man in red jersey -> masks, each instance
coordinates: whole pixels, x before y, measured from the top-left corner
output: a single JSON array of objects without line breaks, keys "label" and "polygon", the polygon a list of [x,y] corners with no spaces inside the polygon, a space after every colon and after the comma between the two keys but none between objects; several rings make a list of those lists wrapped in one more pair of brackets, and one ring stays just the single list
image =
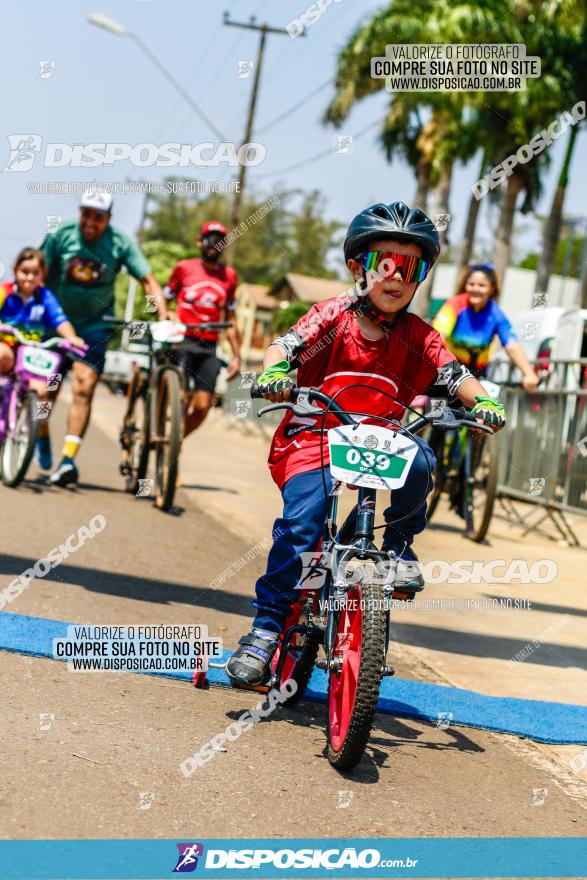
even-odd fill
[{"label": "man in red jersey", "polygon": [[[229,320],[233,317],[235,305],[235,293],[238,279],[236,271],[220,262],[227,230],[221,223],[214,221],[203,224],[198,242],[202,253],[201,258],[187,259],[177,263],[171,275],[165,292],[168,299],[177,299],[176,315],[180,322],[188,324]],[[216,355],[218,331],[187,329],[185,341],[177,349],[179,362],[184,370],[186,385],[184,408],[184,437],[201,426],[213,402],[215,387],[221,364]],[[233,358],[227,369],[227,380],[233,379],[240,372],[240,338],[236,324],[227,330],[227,336],[233,352]]]}]

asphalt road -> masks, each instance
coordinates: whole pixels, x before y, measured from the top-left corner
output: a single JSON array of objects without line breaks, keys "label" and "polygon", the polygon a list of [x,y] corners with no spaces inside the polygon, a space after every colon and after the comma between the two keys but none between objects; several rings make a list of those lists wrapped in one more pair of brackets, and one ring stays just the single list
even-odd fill
[{"label": "asphalt road", "polygon": [[[585,833],[585,802],[571,777],[532,744],[484,731],[452,726],[446,729],[378,714],[367,754],[352,775],[342,776],[325,759],[325,707],[303,700],[296,709],[278,710],[266,721],[256,725],[188,779],[181,774],[179,764],[258,699],[255,695],[226,689],[195,690],[190,684],[127,673],[70,673],[64,663],[3,652],[0,656],[2,751],[1,838],[104,838],[349,836],[420,837],[578,836]],[[251,589],[264,564],[262,555],[252,560],[242,574],[211,590],[209,582],[250,548],[245,541],[213,519],[180,489],[177,516],[158,513],[150,499],[126,496],[117,472],[118,452],[114,442],[93,425],[80,458],[81,484],[76,491],[47,488],[34,477],[17,490],[0,489],[3,526],[0,541],[0,581],[1,587],[99,513],[107,520],[103,531],[45,577],[37,580],[5,609],[12,612],[92,624],[204,623],[230,647],[249,626]],[[400,644],[393,659],[399,676],[434,680],[410,649]],[[48,730],[41,730],[40,714],[54,715]],[[56,425],[63,420],[63,408],[57,410]]]}]

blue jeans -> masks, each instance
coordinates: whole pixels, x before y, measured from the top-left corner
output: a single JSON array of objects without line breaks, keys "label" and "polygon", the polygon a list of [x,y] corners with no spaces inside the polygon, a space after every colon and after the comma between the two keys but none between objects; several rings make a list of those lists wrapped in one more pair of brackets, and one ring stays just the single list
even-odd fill
[{"label": "blue jeans", "polygon": [[[302,574],[301,553],[315,551],[323,534],[327,503],[324,493],[321,468],[290,477],[282,489],[284,505],[282,517],[275,520],[273,531],[274,543],[269,553],[266,573],[256,582],[256,597],[252,603],[256,612],[253,626],[280,633],[294,601],[299,593],[294,589]],[[400,552],[412,543],[414,536],[426,528],[426,498],[432,487],[432,473],[436,463],[433,453],[423,441],[419,440],[420,446],[405,485],[392,493],[390,505],[383,513],[387,525],[384,531],[382,547]],[[331,472],[327,468],[324,473],[328,493],[332,486]]]}]

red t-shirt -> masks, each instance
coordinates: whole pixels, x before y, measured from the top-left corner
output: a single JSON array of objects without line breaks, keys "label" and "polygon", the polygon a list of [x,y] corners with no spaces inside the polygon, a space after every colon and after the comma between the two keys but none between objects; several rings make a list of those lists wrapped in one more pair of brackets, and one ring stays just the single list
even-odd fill
[{"label": "red t-shirt", "polygon": [[[235,294],[237,283],[237,272],[233,269],[217,262],[209,272],[199,258],[181,260],[176,264],[168,283],[168,288],[177,298],[177,314],[180,321],[184,323],[217,322],[223,320],[225,311],[228,317],[235,308]],[[186,336],[213,341],[218,339],[218,331],[200,331],[192,329],[187,331]]]},{"label": "red t-shirt", "polygon": [[[361,331],[356,313],[333,308],[337,298],[315,305],[294,327],[307,343],[307,347],[297,356],[299,363],[297,385],[301,387],[314,387],[333,397],[341,391],[335,399],[346,411],[388,416],[399,420],[405,411],[405,406],[435,382],[439,368],[455,360],[455,356],[445,346],[438,332],[414,314],[405,314],[384,339],[368,340]],[[274,434],[269,457],[269,467],[274,480],[280,488],[294,475],[319,468],[321,464],[320,433],[311,431],[310,427],[322,425],[322,417],[298,418],[288,411]],[[325,421],[325,429],[340,424],[336,418],[329,415]],[[403,405],[396,403],[377,391],[384,391],[399,399]],[[329,463],[328,447],[324,433],[324,463]],[[369,386],[372,390],[348,387],[357,383]],[[373,420],[374,424],[385,425],[382,421]]]}]

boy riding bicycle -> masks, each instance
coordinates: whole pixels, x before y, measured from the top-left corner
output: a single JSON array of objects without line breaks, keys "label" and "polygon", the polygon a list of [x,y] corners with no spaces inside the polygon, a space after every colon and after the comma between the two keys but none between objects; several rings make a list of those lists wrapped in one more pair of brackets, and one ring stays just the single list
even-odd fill
[{"label": "boy riding bicycle", "polygon": [[[505,425],[505,413],[500,403],[486,397],[483,387],[449,352],[437,331],[407,310],[419,284],[425,279],[441,250],[435,224],[421,211],[397,202],[390,205],[377,204],[359,213],[350,224],[344,246],[345,262],[362,291],[341,309],[339,300],[328,300],[313,307],[296,325],[268,348],[258,385],[266,400],[288,401],[293,383],[288,371],[298,367],[298,385],[315,387],[334,398],[345,410],[401,419],[405,405],[432,386],[444,385],[448,395],[456,396],[496,430]],[[273,533],[276,537],[269,554],[266,573],[256,582],[256,615],[250,632],[239,640],[239,646],[227,663],[227,673],[234,684],[252,687],[266,683],[280,633],[296,596],[295,587],[302,573],[301,553],[315,551],[322,533],[326,507],[323,486],[322,464],[328,464],[328,446],[323,444],[322,417],[299,418],[288,412],[275,432],[268,465],[284,499],[283,516],[275,521]],[[414,536],[426,528],[426,497],[432,487],[433,455],[427,444],[421,443],[404,488],[393,493],[390,505],[385,511],[384,550],[394,551],[398,558],[396,585],[401,590],[421,591],[424,582],[412,546]],[[330,492],[331,478],[327,468],[324,477]]]}]

